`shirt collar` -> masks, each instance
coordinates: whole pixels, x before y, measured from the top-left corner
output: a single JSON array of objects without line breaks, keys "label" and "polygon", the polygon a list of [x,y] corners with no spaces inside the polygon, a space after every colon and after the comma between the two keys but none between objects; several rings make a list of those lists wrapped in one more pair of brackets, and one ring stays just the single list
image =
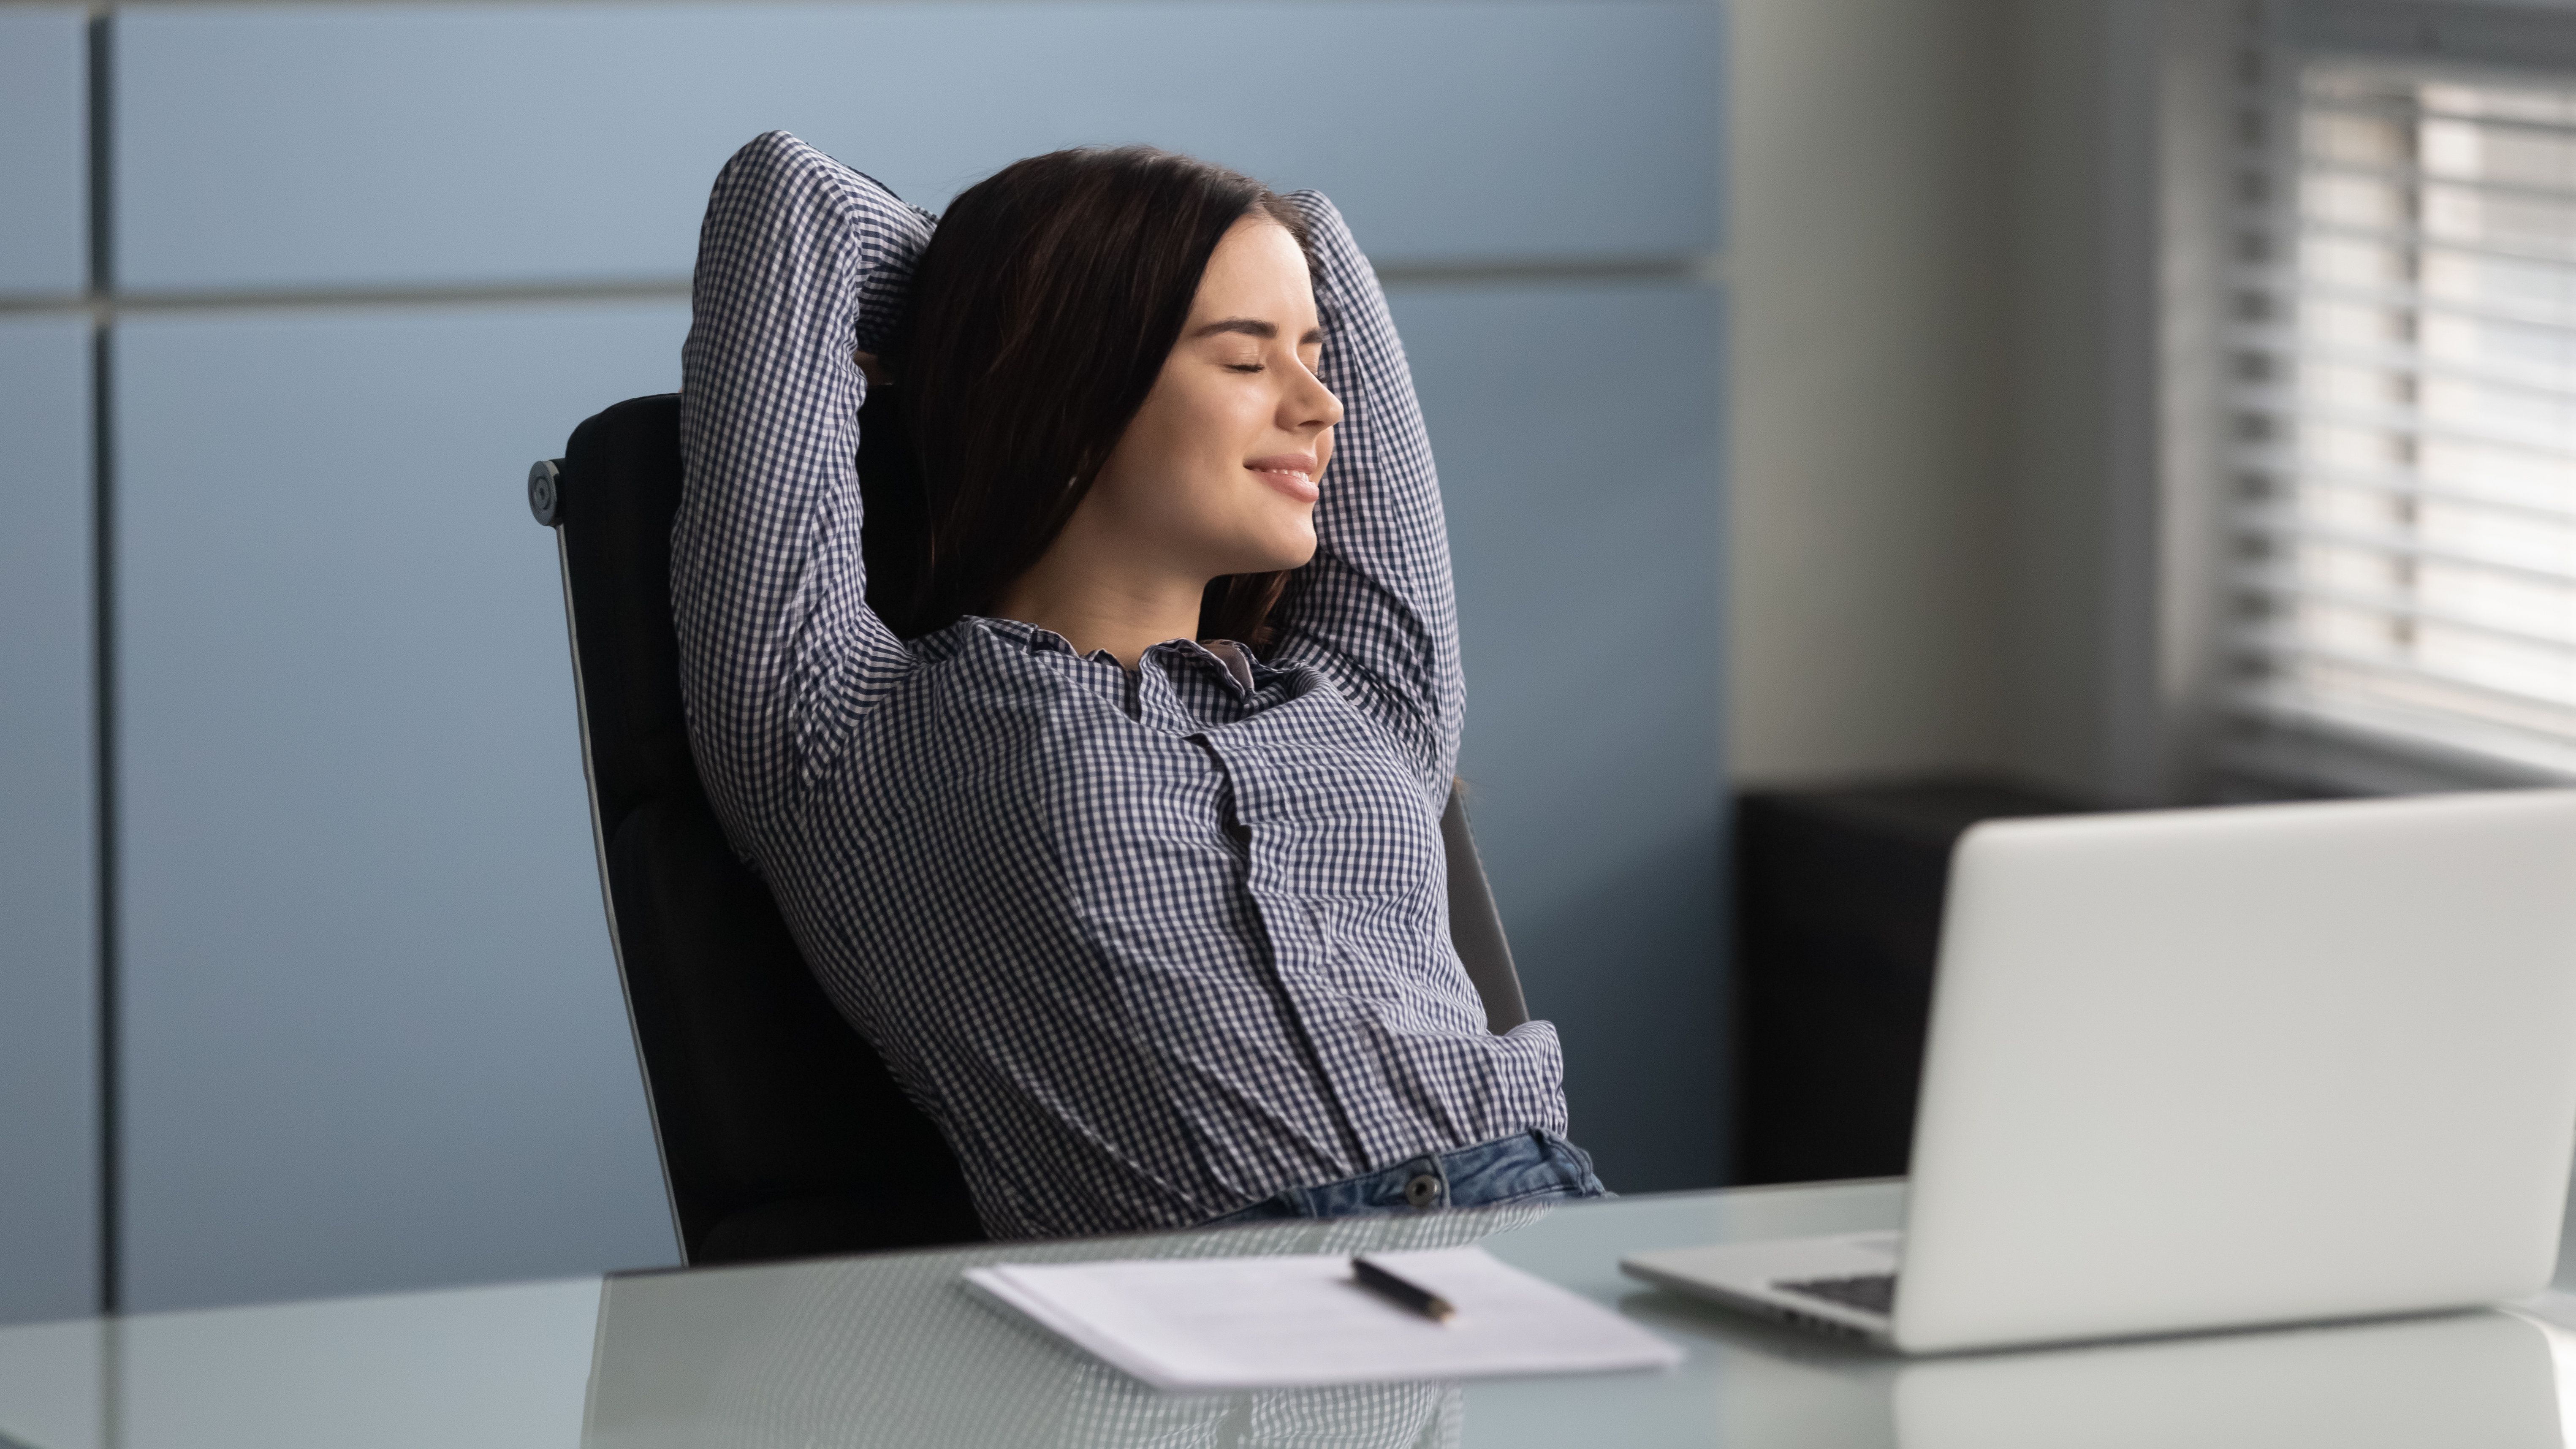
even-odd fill
[{"label": "shirt collar", "polygon": [[1010,619],[968,615],[964,621],[982,629],[988,633],[1011,640],[1034,652],[1060,654],[1079,657],[1070,642],[1058,633],[1027,622]]},{"label": "shirt collar", "polygon": [[1243,646],[1231,640],[1173,640],[1154,648],[1194,657],[1213,667],[1246,698],[1260,689],[1260,674],[1268,672],[1268,666],[1262,664]]},{"label": "shirt collar", "polygon": [[[1148,648],[1146,658],[1163,651],[1196,657],[1213,665],[1246,696],[1259,690],[1259,674],[1269,672],[1269,667],[1253,657],[1248,649],[1231,640],[1200,641],[1175,639]],[[967,616],[973,623],[990,633],[1013,640],[1034,652],[1081,657],[1069,640],[1054,631],[1023,621],[983,616]],[[1110,658],[1105,651],[1095,651],[1095,658]]]}]

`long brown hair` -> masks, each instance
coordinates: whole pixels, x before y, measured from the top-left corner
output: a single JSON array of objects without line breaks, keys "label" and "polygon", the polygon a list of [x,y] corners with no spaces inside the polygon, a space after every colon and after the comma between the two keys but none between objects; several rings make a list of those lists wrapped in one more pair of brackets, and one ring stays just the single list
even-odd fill
[{"label": "long brown hair", "polygon": [[[1223,167],[1147,147],[1070,149],[1019,161],[961,193],[947,210],[917,268],[907,338],[896,357],[901,405],[919,490],[911,541],[892,547],[879,544],[877,501],[870,499],[868,552],[879,611],[909,637],[984,611],[1050,547],[1145,400],[1179,338],[1210,256],[1237,220],[1256,213],[1287,229],[1315,265],[1303,216],[1260,183]],[[1289,577],[1281,572],[1221,577],[1210,582],[1202,603],[1199,636],[1266,644],[1266,617]]]}]

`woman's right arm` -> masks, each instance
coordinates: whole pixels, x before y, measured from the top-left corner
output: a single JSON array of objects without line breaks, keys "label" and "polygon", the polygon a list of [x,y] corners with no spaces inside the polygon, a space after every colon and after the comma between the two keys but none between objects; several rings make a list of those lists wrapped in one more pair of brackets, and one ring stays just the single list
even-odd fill
[{"label": "woman's right arm", "polygon": [[695,755],[715,806],[739,844],[751,845],[765,823],[790,810],[845,746],[852,724],[907,673],[911,660],[893,631],[866,606],[857,472],[858,414],[868,385],[853,354],[881,352],[901,320],[914,264],[931,235],[931,221],[877,184],[780,131],[745,145],[719,174],[702,228],[682,371],[683,498],[673,533],[672,586],[682,688]]}]

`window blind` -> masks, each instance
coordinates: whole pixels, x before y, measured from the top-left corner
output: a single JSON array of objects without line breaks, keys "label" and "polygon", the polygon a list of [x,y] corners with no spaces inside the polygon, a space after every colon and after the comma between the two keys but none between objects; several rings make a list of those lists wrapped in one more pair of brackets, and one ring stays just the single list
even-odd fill
[{"label": "window blind", "polygon": [[2232,475],[2228,710],[2252,731],[2320,731],[2403,753],[2475,759],[2576,778],[2576,74],[2466,70],[2453,61],[2307,53],[2276,39],[2259,48],[2242,136],[2237,292],[2229,341]]}]

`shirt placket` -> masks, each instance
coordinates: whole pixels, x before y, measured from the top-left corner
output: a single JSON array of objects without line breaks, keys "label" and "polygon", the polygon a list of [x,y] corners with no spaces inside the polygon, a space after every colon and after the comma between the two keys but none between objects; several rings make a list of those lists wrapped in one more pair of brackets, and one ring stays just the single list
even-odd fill
[{"label": "shirt placket", "polygon": [[1298,817],[1302,783],[1274,757],[1276,747],[1263,739],[1282,723],[1274,713],[1204,735],[1229,781],[1238,818],[1248,833],[1247,889],[1267,934],[1277,983],[1317,1081],[1315,1089],[1333,1115],[1357,1172],[1407,1155],[1399,1126],[1352,1100],[1339,1084],[1370,1082],[1382,1074],[1380,1065],[1367,1057],[1356,1034],[1343,1029],[1333,995],[1316,987],[1331,978],[1333,945],[1309,896],[1317,864]]}]

